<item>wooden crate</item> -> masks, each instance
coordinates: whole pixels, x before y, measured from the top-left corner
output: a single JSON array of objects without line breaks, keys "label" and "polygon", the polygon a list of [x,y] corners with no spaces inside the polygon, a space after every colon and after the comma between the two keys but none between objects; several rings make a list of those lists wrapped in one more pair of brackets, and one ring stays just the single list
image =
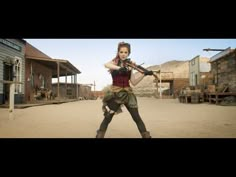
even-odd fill
[{"label": "wooden crate", "polygon": [[215,85],[208,85],[208,87],[207,91],[211,93],[212,93],[216,92],[216,88]]}]

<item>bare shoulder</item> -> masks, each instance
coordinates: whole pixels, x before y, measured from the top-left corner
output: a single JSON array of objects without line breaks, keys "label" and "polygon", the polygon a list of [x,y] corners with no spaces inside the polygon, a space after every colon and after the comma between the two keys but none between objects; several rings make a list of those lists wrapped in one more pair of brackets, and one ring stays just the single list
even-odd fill
[{"label": "bare shoulder", "polygon": [[113,60],[112,60],[109,62],[116,65],[116,62]]}]

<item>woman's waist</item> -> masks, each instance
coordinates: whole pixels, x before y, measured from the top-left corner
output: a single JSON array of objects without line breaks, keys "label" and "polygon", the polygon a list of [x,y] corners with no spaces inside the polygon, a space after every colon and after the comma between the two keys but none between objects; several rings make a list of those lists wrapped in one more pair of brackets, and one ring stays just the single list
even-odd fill
[{"label": "woman's waist", "polygon": [[112,85],[111,87],[111,91],[116,93],[119,92],[123,91],[132,92],[132,88],[129,86],[123,87]]}]

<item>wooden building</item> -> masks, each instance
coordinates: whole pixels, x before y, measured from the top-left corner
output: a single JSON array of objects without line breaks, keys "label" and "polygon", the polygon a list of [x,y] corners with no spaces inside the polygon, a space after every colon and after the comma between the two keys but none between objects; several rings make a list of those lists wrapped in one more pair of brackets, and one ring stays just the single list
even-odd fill
[{"label": "wooden building", "polygon": [[67,60],[59,59],[53,59],[36,48],[28,43],[27,42],[26,47],[25,60],[26,58],[25,66],[26,70],[25,75],[26,84],[25,89],[25,94],[26,92],[25,98],[26,102],[30,102],[35,101],[35,95],[36,97],[38,91],[43,91],[52,90],[52,80],[53,78],[57,78],[57,90],[52,94],[61,99],[59,90],[60,84],[60,77],[65,76],[66,80],[66,84],[67,82],[67,77],[70,76],[74,78],[72,82],[75,86],[76,85],[77,79],[77,74],[80,74],[81,72]]},{"label": "wooden building", "polygon": [[24,103],[25,91],[25,49],[26,41],[21,39],[6,39],[0,38],[0,104],[7,104],[9,101],[9,96],[10,88],[9,84],[5,83],[5,81],[15,81],[23,83],[21,84],[16,84],[15,87],[14,102],[17,103]]},{"label": "wooden building", "polygon": [[229,93],[230,92],[236,92],[236,50],[229,47],[225,50],[217,54],[210,58],[211,68],[211,73],[213,76],[213,82],[216,86],[218,88],[222,88],[227,85]]},{"label": "wooden building", "polygon": [[[28,43],[26,45],[25,61],[26,59],[25,66],[25,71],[26,69],[25,76],[26,83],[25,88],[25,100],[26,102],[30,102],[35,101],[36,95],[37,97],[38,92],[48,91],[52,90],[52,80],[53,78],[57,78],[57,84],[56,89],[53,94],[54,95],[59,99],[61,98],[60,93],[60,77],[65,76],[66,82],[65,87],[67,87],[67,77],[69,76],[73,77],[72,83],[71,84],[77,85],[77,74],[80,74],[81,72],[67,60],[61,59],[53,59],[36,48]],[[78,98],[78,95],[76,95],[76,98]]]},{"label": "wooden building", "polygon": [[92,94],[97,98],[103,98],[105,93],[102,91],[92,91]]},{"label": "wooden building", "polygon": [[211,66],[209,62],[210,59],[206,57],[200,57],[200,54],[189,61],[189,82],[190,86],[194,86],[205,85],[207,81],[206,80],[208,77],[210,73]]},{"label": "wooden building", "polygon": [[[60,97],[64,99],[75,99],[79,97],[85,99],[91,99],[93,97],[93,93],[91,91],[91,86],[81,84],[65,83],[59,83],[59,89]],[[52,89],[53,93],[56,93],[57,91],[57,83],[53,83],[52,85]]]},{"label": "wooden building", "polygon": [[[77,74],[80,74],[81,72],[67,60],[61,59],[54,59],[45,54],[24,40],[20,39],[6,39],[0,38],[0,104],[7,104],[9,100],[9,94],[10,88],[6,81],[16,81],[20,83],[15,85],[15,94],[14,99],[15,104],[20,103],[26,103],[34,101],[37,97],[38,92],[45,92],[52,90],[52,79],[55,78],[57,79],[57,88],[54,94],[56,97],[60,98],[60,94],[59,90],[60,84],[60,77],[65,77],[66,87],[67,85],[67,77],[71,76],[72,80],[70,84],[74,84],[76,89],[78,90],[77,83]],[[74,96],[78,99],[78,93]]]}]

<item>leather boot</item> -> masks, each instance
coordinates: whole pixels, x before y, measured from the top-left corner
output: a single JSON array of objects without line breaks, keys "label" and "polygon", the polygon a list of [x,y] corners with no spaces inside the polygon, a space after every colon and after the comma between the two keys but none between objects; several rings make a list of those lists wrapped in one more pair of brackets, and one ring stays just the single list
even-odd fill
[{"label": "leather boot", "polygon": [[97,130],[97,133],[96,138],[104,138],[105,134],[105,131],[103,131]]},{"label": "leather boot", "polygon": [[150,132],[146,131],[146,132],[141,133],[142,138],[153,138],[150,136]]}]

